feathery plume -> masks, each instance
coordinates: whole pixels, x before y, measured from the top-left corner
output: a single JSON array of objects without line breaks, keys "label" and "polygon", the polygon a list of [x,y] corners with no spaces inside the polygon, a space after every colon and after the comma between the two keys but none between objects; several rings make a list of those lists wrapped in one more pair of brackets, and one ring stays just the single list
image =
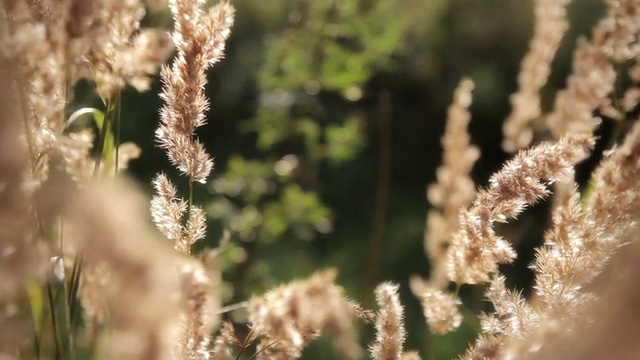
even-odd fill
[{"label": "feathery plume", "polygon": [[467,360],[486,359],[501,359],[500,354],[505,344],[512,340],[525,339],[537,325],[541,324],[541,314],[529,304],[520,292],[507,289],[505,285],[505,277],[498,275],[492,278],[485,293],[486,299],[494,305],[494,312],[490,314],[482,313],[479,317],[482,333],[473,345],[469,347],[464,355],[459,358]]},{"label": "feathery plume", "polygon": [[169,3],[175,20],[175,27],[172,37],[178,53],[171,67],[163,67],[161,73],[164,84],[161,97],[166,102],[160,111],[161,126],[155,131],[158,145],[167,151],[170,162],[193,182],[205,183],[213,165],[213,159],[206,153],[203,144],[193,137],[196,128],[205,124],[206,120],[205,112],[208,110],[209,104],[204,93],[206,82],[205,69],[221,60],[225,43],[230,33],[234,10],[227,2],[222,2],[205,13],[200,9],[202,1],[190,0],[180,1],[174,0]]},{"label": "feathery plume", "polygon": [[539,321],[539,314],[526,301],[524,297],[520,292],[507,289],[505,284],[506,278],[500,275],[492,278],[486,291],[485,296],[494,306],[494,312],[490,315],[486,315],[481,318],[481,325],[483,329],[483,333],[497,336],[501,335],[507,338],[524,338]]},{"label": "feathery plume", "polygon": [[553,212],[553,227],[546,233],[544,245],[537,252],[535,262],[532,267],[535,272],[537,303],[529,305],[518,292],[506,289],[503,276],[493,277],[486,296],[493,303],[495,310],[494,314],[480,316],[483,332],[490,340],[480,340],[468,352],[463,359],[475,359],[483,354],[484,349],[490,349],[492,358],[512,359],[527,355],[547,358],[543,344],[556,342],[550,339],[558,334],[581,332],[585,327],[583,322],[594,302],[599,303],[593,290],[598,287],[592,285],[618,248],[635,239],[640,213],[640,195],[637,191],[640,179],[640,122],[636,122],[633,128],[619,147],[615,148],[596,170],[592,178],[593,188],[582,205],[575,185],[568,181],[560,183],[559,197]]},{"label": "feathery plume", "polygon": [[582,206],[575,186],[568,191],[564,199],[560,199],[559,204],[553,215],[553,227],[546,237],[545,246],[538,250],[535,265],[537,294],[546,306],[546,311],[554,316],[562,313],[569,317],[572,309],[577,309],[592,297],[582,292],[583,288],[596,276],[600,273],[616,249],[625,244],[625,235],[637,222],[637,217],[640,212],[640,195],[637,190],[640,185],[640,122],[636,122],[622,144],[611,151],[592,175],[592,189]]},{"label": "feathery plume", "polygon": [[225,360],[231,358],[232,354],[232,346],[240,344],[239,340],[236,338],[234,329],[232,323],[225,321],[222,325],[219,335],[215,338],[214,342],[214,346],[211,352],[211,360]]},{"label": "feathery plume", "polygon": [[463,317],[458,308],[462,303],[454,294],[447,293],[440,288],[436,288],[425,282],[421,279],[415,276],[410,278],[410,288],[414,295],[420,300],[425,318],[431,332],[442,335],[448,333],[457,329],[462,322]]},{"label": "feathery plume", "polygon": [[559,92],[557,96],[554,110],[547,118],[547,124],[553,135],[557,138],[568,132],[591,134],[601,120],[593,116],[593,111],[597,109],[604,114],[612,118],[619,118],[620,114],[612,106],[610,96],[614,89],[616,77],[616,73],[611,61],[622,63],[635,58],[640,52],[640,47],[636,41],[640,28],[640,3],[636,0],[606,0],[607,14],[594,28],[591,42],[580,41],[574,53],[573,66],[573,72],[567,80],[567,88]]},{"label": "feathery plume", "polygon": [[468,109],[471,104],[471,95],[474,85],[470,79],[462,79],[454,93],[454,100],[448,111],[447,124],[442,140],[443,150],[443,163],[436,172],[437,183],[429,185],[427,193],[428,199],[435,208],[428,212],[424,242],[424,246],[431,265],[430,278],[428,283],[414,276],[410,281],[410,287],[415,296],[420,300],[426,320],[431,332],[441,334],[455,330],[461,324],[462,316],[457,308],[461,303],[456,297],[444,291],[449,283],[447,276],[447,252],[452,237],[459,227],[458,214],[460,209],[468,207],[475,194],[474,182],[470,177],[471,170],[479,155],[479,149],[471,144],[467,128],[471,117]]},{"label": "feathery plume", "polygon": [[640,355],[640,347],[636,339],[640,334],[640,313],[636,307],[632,305],[640,294],[640,288],[635,280],[638,275],[637,265],[640,258],[639,228],[637,223],[622,236],[622,242],[632,243],[613,257],[607,269],[596,278],[589,290],[598,295],[598,298],[579,308],[575,315],[550,317],[540,324],[537,330],[525,339],[509,339],[501,351],[501,358],[509,360],[514,359],[528,360],[533,359],[545,359],[556,360],[594,358],[632,359]]},{"label": "feathery plume", "polygon": [[502,336],[486,336],[481,334],[472,346],[462,355],[457,360],[490,360],[499,359],[499,346],[505,338]]},{"label": "feathery plume", "polygon": [[271,290],[261,297],[255,297],[250,300],[249,309],[249,318],[254,334],[264,338],[263,343],[272,345],[263,349],[261,356],[267,356],[284,359],[292,359],[299,358],[304,347],[323,332],[329,332],[333,338],[337,347],[344,359],[355,359],[361,357],[361,350],[356,339],[351,322],[352,306],[345,298],[343,289],[333,283],[336,271],[324,271],[315,274],[305,280],[297,280]]},{"label": "feathery plume", "polygon": [[[100,2],[99,11],[94,12],[88,35],[83,37],[87,43],[88,52],[84,58],[84,64],[78,63],[85,66],[77,76],[89,77],[93,79],[97,86],[99,94],[104,98],[111,98],[128,83],[140,92],[148,90],[151,76],[157,73],[160,65],[164,63],[173,49],[169,36],[164,30],[147,28],[141,29],[140,23],[146,12],[143,3],[139,0],[112,0]],[[90,64],[88,69],[85,64]]]},{"label": "feathery plume", "polygon": [[592,175],[593,188],[587,199],[584,209],[585,214],[584,225],[581,235],[583,239],[585,250],[590,254],[588,258],[594,266],[585,266],[589,271],[589,278],[592,278],[600,272],[613,252],[620,246],[625,244],[623,235],[638,222],[638,214],[640,214],[640,193],[638,189],[640,185],[640,121],[636,121],[633,127],[621,145],[611,151]]},{"label": "feathery plume", "polygon": [[561,41],[569,26],[566,16],[566,8],[572,0],[535,0],[534,5],[535,22],[533,38],[530,43],[529,50],[523,59],[518,77],[518,91],[511,95],[510,99],[512,107],[512,111],[503,124],[503,130],[504,138],[502,146],[505,151],[514,152],[529,145],[533,139],[533,131],[528,124],[541,115],[539,90],[545,85],[551,71],[551,63],[556,53]]},{"label": "feathery plume", "polygon": [[593,138],[582,136],[566,136],[557,143],[543,143],[533,148],[521,152],[490,179],[488,188],[480,191],[470,209],[460,213],[460,229],[454,236],[449,250],[448,273],[449,279],[459,284],[469,283],[473,284],[489,281],[492,274],[496,273],[498,264],[511,262],[517,256],[507,241],[496,235],[493,226],[493,222],[503,222],[515,217],[527,207],[548,195],[547,185],[573,174],[573,166],[587,156],[588,150],[593,145]]},{"label": "feathery plume", "polygon": [[147,89],[150,76],[157,72],[160,63],[164,62],[170,51],[168,36],[155,29],[140,29],[140,21],[145,12],[139,0],[90,1],[84,0],[67,0],[63,1],[26,1],[8,5],[12,11],[0,11],[0,45],[4,49],[0,57],[1,62],[11,63],[16,72],[17,91],[26,116],[27,137],[34,176],[38,183],[44,183],[48,177],[51,162],[58,165],[77,181],[84,181],[92,175],[93,162],[90,155],[94,140],[93,134],[88,129],[75,133],[68,131],[65,116],[66,107],[71,101],[72,88],[81,78],[88,78],[96,82],[100,94],[105,102],[113,98],[114,93],[128,83],[140,90]]},{"label": "feathery plume", "polygon": [[586,256],[583,239],[584,223],[584,215],[576,185],[568,183],[558,183],[554,207],[552,215],[552,228],[546,233],[544,245],[536,250],[535,262],[531,267],[535,273],[535,289],[540,311],[546,318],[571,317],[588,301],[589,295],[582,293],[586,273],[591,272],[587,268],[593,265],[588,261],[584,261]]},{"label": "feathery plume", "polygon": [[400,286],[390,283],[382,283],[375,289],[376,300],[380,308],[376,320],[376,341],[370,348],[370,352],[374,360],[402,360],[403,354],[403,349],[406,333],[404,326],[404,310],[400,302],[398,291]]},{"label": "feathery plume", "polygon": [[181,359],[188,360],[206,360],[210,359],[209,349],[211,326],[211,316],[212,298],[210,292],[210,282],[208,276],[201,263],[194,261],[188,261],[181,268],[182,301],[184,306],[184,313],[182,317],[182,325],[180,331],[180,338],[177,345],[176,353]]},{"label": "feathery plume", "polygon": [[204,211],[200,207],[192,205],[190,208],[190,213],[185,225],[183,222],[183,218],[187,212],[188,204],[185,200],[177,196],[177,189],[164,173],[157,175],[153,182],[153,185],[157,195],[153,196],[151,202],[151,214],[153,222],[165,237],[173,242],[176,250],[184,254],[189,255],[191,246],[206,236],[206,217]]},{"label": "feathery plume", "polygon": [[154,195],[151,201],[151,216],[155,225],[166,238],[174,242],[174,246],[178,251],[185,252],[184,245],[182,230],[183,232],[182,217],[187,209],[187,202],[181,198],[177,197],[177,190],[164,173],[159,173],[153,181],[154,189],[157,195]]},{"label": "feathery plume", "polygon": [[475,186],[473,181],[470,177],[470,173],[475,162],[479,156],[479,149],[471,144],[467,128],[471,117],[468,109],[472,100],[471,95],[474,85],[470,79],[463,79],[455,90],[453,103],[449,108],[445,132],[442,138],[443,152],[443,159],[442,164],[436,172],[437,182],[429,186],[427,193],[429,201],[436,209],[429,211],[427,218],[427,226],[425,236],[425,249],[430,260],[432,268],[430,276],[430,282],[434,287],[443,288],[448,284],[446,273],[446,254],[452,235],[459,229],[458,213],[461,208],[466,207],[471,203],[475,194]]},{"label": "feathery plume", "polygon": [[640,53],[640,45],[637,41],[637,37],[640,30],[640,2],[637,0],[604,0],[607,7],[607,14],[605,18],[599,22],[594,30],[593,38],[594,43],[602,48],[603,52],[614,61],[621,63],[634,58]]},{"label": "feathery plume", "polygon": [[599,109],[604,112],[611,114],[611,102],[609,95],[613,90],[616,74],[612,64],[599,46],[583,41],[579,42],[574,54],[573,67],[573,72],[567,80],[567,88],[558,92],[553,112],[547,116],[547,125],[556,139],[567,133],[580,133],[591,134],[600,123],[600,119],[593,116],[594,109]]}]

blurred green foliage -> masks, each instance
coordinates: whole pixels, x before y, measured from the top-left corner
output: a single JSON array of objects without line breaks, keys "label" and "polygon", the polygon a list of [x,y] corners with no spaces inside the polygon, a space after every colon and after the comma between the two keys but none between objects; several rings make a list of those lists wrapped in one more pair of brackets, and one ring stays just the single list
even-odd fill
[{"label": "blurred green foliage", "polygon": [[263,61],[256,74],[256,107],[254,116],[239,125],[242,132],[255,135],[256,155],[234,154],[229,158],[225,171],[219,172],[210,187],[214,196],[207,213],[243,242],[247,255],[243,267],[248,270],[235,278],[236,299],[248,296],[241,284],[273,285],[260,280],[270,275],[272,266],[280,266],[271,259],[258,256],[275,243],[288,239],[311,240],[318,234],[329,234],[332,229],[332,214],[318,193],[322,185],[318,181],[318,174],[325,166],[333,171],[354,159],[365,145],[365,126],[367,121],[362,104],[363,88],[375,73],[390,67],[392,54],[398,50],[403,40],[403,29],[396,13],[398,9],[391,2],[354,0],[336,1],[329,0],[307,1],[293,1],[282,29],[265,35]]},{"label": "blurred green foliage", "polygon": [[[434,172],[440,161],[440,139],[453,89],[462,76],[470,76],[476,84],[470,128],[474,142],[483,152],[472,176],[481,186],[508,156],[500,150],[500,124],[509,111],[508,95],[516,89],[516,75],[532,33],[532,0],[409,0],[396,2],[383,0],[235,0],[236,21],[224,60],[212,69],[207,90],[212,102],[208,125],[197,133],[217,160],[210,185],[196,189],[196,203],[207,205],[210,233],[207,246],[215,246],[224,229],[231,230],[232,242],[221,258],[232,301],[238,301],[279,283],[310,274],[315,269],[332,266],[341,271],[338,280],[353,298],[365,302],[370,295],[361,293],[373,223],[380,150],[381,92],[390,92],[390,148],[386,150],[391,158],[389,200],[382,205],[388,208],[379,279],[400,282],[408,332],[407,349],[419,349],[424,359],[448,359],[463,351],[478,329],[473,321],[465,322],[460,332],[437,338],[428,334],[418,302],[408,291],[407,280],[412,273],[428,276],[429,266],[423,251],[424,218],[428,208],[424,187],[435,179]],[[123,94],[122,141],[134,141],[143,148],[142,158],[132,164],[132,172],[146,183],[157,171],[173,172],[161,151],[153,147],[153,132],[158,120],[158,84],[147,94]],[[548,86],[543,89],[543,107],[550,109],[556,88],[563,87],[577,37],[590,35],[588,30],[603,12],[600,0],[574,1],[569,10],[572,26],[560,48]],[[505,269],[513,285],[526,290],[532,279],[527,267],[534,246],[539,245],[546,214],[534,208],[504,232],[526,234],[520,243],[520,260]],[[463,289],[462,294],[467,312],[488,310],[481,297],[482,289]],[[331,351],[315,345],[305,352],[305,359],[328,358]],[[145,21],[167,23],[166,14],[156,14]]]}]

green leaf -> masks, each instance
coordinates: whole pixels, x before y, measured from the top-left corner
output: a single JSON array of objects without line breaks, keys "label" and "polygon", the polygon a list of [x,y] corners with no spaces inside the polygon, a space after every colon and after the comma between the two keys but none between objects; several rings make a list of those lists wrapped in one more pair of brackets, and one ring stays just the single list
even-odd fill
[{"label": "green leaf", "polygon": [[[111,123],[108,123],[107,125],[105,134],[101,135],[105,137],[104,140],[104,145],[102,153],[102,159],[104,166],[104,168],[107,172],[112,169],[115,163],[115,154],[116,150],[115,139]],[[94,121],[98,129],[102,129],[105,118],[105,114],[98,110],[92,113]]]},{"label": "green leaf", "polygon": [[43,297],[42,290],[39,284],[32,280],[26,283],[26,290],[29,301],[33,322],[34,330],[39,337],[41,334],[41,328],[43,313]]},{"label": "green leaf", "polygon": [[[102,155],[102,159],[105,169],[109,170],[113,168],[115,161],[116,146],[115,139],[111,123],[109,123],[106,130],[103,150]],[[80,118],[85,115],[91,115],[98,129],[101,130],[104,122],[105,113],[99,109],[87,107],[85,107],[75,111],[68,119],[65,124],[65,129],[68,128]]]},{"label": "green leaf", "polygon": [[330,163],[335,164],[339,164],[355,157],[363,145],[363,140],[361,126],[361,120],[353,116],[346,119],[343,125],[332,125],[326,128],[326,155]]}]

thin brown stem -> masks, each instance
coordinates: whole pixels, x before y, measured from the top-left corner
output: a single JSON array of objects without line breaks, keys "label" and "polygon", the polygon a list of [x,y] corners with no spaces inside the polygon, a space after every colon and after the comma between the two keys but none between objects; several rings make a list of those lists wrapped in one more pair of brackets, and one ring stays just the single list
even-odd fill
[{"label": "thin brown stem", "polygon": [[378,96],[380,104],[379,129],[379,142],[378,183],[376,193],[376,201],[373,219],[372,230],[369,242],[368,262],[364,277],[362,290],[363,296],[370,294],[379,276],[384,237],[387,225],[391,164],[392,132],[391,122],[392,118],[392,102],[390,93],[386,90],[382,90]]},{"label": "thin brown stem", "polygon": [[258,351],[250,357],[247,359],[250,360],[256,358],[259,354],[263,352],[277,344],[280,340],[274,340],[274,341],[268,344],[262,349]]},{"label": "thin brown stem", "polygon": [[214,316],[219,315],[230,312],[235,310],[247,308],[249,304],[249,302],[247,301],[243,301],[238,303],[230,305],[220,308],[212,313],[210,314]]}]

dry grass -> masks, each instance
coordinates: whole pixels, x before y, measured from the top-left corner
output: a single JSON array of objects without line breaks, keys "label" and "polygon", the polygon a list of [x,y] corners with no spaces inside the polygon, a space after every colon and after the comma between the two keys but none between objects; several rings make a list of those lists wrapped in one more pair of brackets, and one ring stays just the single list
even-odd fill
[{"label": "dry grass", "polygon": [[[200,0],[171,0],[168,4],[174,20],[173,32],[140,27],[146,6],[137,0],[46,0],[0,1],[0,110],[0,359],[74,359],[80,351],[90,358],[129,359],[230,359],[254,351],[247,358],[298,359],[306,345],[322,334],[330,335],[343,359],[357,359],[366,356],[355,332],[354,320],[375,323],[376,341],[368,347],[374,360],[419,359],[417,352],[404,352],[405,332],[398,285],[383,283],[374,291],[380,309],[375,315],[346,298],[331,269],[281,286],[246,301],[250,333],[240,341],[231,323],[220,324],[216,315],[222,304],[215,291],[217,271],[190,254],[193,244],[207,235],[205,213],[193,200],[193,186],[206,182],[214,162],[193,132],[205,123],[209,103],[204,92],[207,69],[222,59],[235,14],[227,1],[205,10]],[[638,87],[626,88],[620,107],[613,106],[617,64],[630,64],[629,79],[640,80],[640,0],[606,0],[607,16],[595,26],[591,39],[580,42],[574,54],[573,69],[550,114],[542,114],[538,92],[545,83],[559,42],[568,26],[564,13],[568,1],[538,0],[536,4],[535,36],[523,61],[518,90],[511,98],[513,109],[504,126],[504,148],[511,151],[521,150],[490,178],[488,188],[476,190],[469,174],[479,155],[467,132],[473,82],[464,79],[455,93],[443,139],[444,159],[427,196],[436,209],[428,214],[425,250],[434,269],[431,280],[411,279],[411,289],[421,301],[430,332],[442,334],[456,330],[463,321],[457,292],[448,293],[449,286],[486,284],[485,299],[493,304],[493,312],[479,315],[482,333],[461,359],[565,358],[568,351],[576,358],[614,356],[605,349],[615,346],[617,359],[638,357],[638,315],[631,301],[638,292],[633,285],[638,254],[637,232],[640,215],[640,122],[636,121],[620,144],[612,148],[591,176],[591,186],[581,194],[574,182],[574,166],[588,156],[595,141],[593,133],[601,120],[593,114],[606,114],[623,125],[640,99]],[[149,205],[137,189],[117,173],[137,151],[131,144],[111,149],[121,90],[125,86],[147,91],[151,76],[160,69],[163,86],[157,143],[180,173],[188,177],[189,193],[183,198],[167,176],[159,173],[153,183],[156,194]],[[535,274],[534,295],[527,300],[518,289],[509,289],[499,267],[518,257],[512,243],[498,234],[494,224],[509,221],[540,200],[552,195],[551,183],[557,183],[551,225],[531,267]],[[73,85],[83,78],[92,82],[103,103],[103,109],[86,109],[67,118]],[[83,114],[94,114],[100,130],[96,135],[90,128],[70,132],[69,124]],[[547,130],[535,134],[530,123],[546,118]],[[162,66],[173,46],[178,51],[171,64]],[[144,221],[149,206],[155,230]],[[623,255],[615,255],[623,245],[630,250]]]}]

